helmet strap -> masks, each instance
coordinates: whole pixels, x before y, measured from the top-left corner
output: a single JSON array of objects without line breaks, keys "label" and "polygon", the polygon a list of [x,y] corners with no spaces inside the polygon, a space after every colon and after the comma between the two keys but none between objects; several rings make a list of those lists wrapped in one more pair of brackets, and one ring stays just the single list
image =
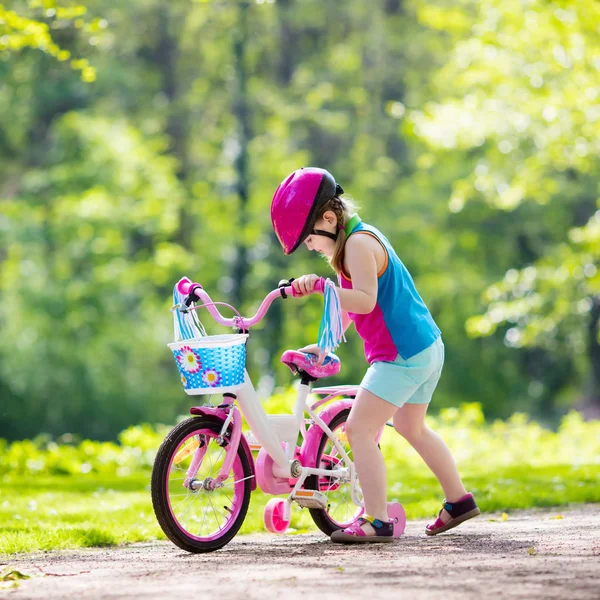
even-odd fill
[{"label": "helmet strap", "polygon": [[323,230],[318,229],[314,229],[311,231],[311,235],[319,235],[327,237],[333,240],[333,241],[337,241],[338,233],[339,232],[333,233]]}]

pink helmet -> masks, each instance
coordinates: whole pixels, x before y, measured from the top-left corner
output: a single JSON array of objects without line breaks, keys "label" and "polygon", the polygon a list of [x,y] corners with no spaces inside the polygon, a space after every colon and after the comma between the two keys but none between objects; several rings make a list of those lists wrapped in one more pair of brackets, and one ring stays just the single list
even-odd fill
[{"label": "pink helmet", "polygon": [[324,169],[310,167],[297,170],[292,173],[279,185],[272,199],[271,212],[271,217],[273,228],[286,255],[293,253],[299,246],[313,231],[319,209],[332,198],[343,193],[341,186],[337,185],[332,175]]}]

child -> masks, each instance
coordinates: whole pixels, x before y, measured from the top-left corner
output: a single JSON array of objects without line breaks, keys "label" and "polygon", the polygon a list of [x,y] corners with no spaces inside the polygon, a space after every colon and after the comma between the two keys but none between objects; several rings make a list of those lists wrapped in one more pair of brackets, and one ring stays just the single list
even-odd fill
[{"label": "child", "polygon": [[[435,522],[426,527],[426,535],[437,535],[481,513],[472,495],[466,492],[449,449],[441,438],[424,424],[425,414],[442,371],[444,350],[440,331],[415,288],[412,278],[388,241],[377,229],[362,222],[349,201],[339,198],[344,192],[328,171],[315,168],[303,168],[292,173],[279,186],[272,200],[271,213],[273,227],[286,255],[295,251],[303,242],[308,249],[325,255],[338,275],[339,293],[346,328],[353,321],[364,344],[366,358],[370,365],[364,377],[347,421],[346,428],[363,494],[366,514],[350,527],[332,534],[333,542],[392,542],[393,528],[387,514],[385,463],[376,441],[376,433],[392,416],[395,429],[413,446],[439,480],[446,498]],[[293,280],[294,289],[302,295],[312,293],[319,276],[312,274]],[[301,351],[319,354],[319,346],[307,346]]]}]

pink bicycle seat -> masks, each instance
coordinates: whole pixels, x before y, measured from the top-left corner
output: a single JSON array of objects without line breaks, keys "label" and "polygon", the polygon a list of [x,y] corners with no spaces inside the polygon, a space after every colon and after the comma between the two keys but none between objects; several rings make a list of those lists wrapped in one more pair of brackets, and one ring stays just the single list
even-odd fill
[{"label": "pink bicycle seat", "polygon": [[327,355],[321,365],[317,364],[318,357],[316,355],[293,350],[289,350],[282,353],[281,362],[289,367],[294,374],[301,372],[305,372],[314,379],[333,376],[339,373],[341,364],[339,359],[336,355],[331,353]]}]

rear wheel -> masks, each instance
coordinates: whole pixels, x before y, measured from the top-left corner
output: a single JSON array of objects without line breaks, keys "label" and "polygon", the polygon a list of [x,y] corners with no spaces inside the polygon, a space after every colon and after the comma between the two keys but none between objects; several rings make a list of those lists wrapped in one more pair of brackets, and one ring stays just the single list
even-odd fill
[{"label": "rear wheel", "polygon": [[[341,481],[337,478],[312,475],[306,479],[305,488],[319,491],[327,497],[327,507],[323,509],[309,509],[315,523],[324,534],[330,535],[337,530],[346,528],[359,518],[363,513],[365,509],[354,504],[351,497],[351,487],[349,481]],[[341,456],[328,436],[323,432],[316,459],[316,467],[321,469],[334,470],[342,461]],[[352,458],[352,451],[349,444],[346,432],[346,423],[350,410],[346,409],[336,415],[328,426],[351,460]]]},{"label": "rear wheel", "polygon": [[166,536],[175,544],[184,550],[197,553],[214,551],[226,545],[239,530],[247,513],[251,491],[251,471],[247,458],[240,444],[227,478],[222,484],[214,484],[225,459],[227,442],[222,446],[217,442],[223,422],[219,418],[207,415],[187,419],[175,427],[164,440],[157,454],[153,468],[151,485],[153,506],[158,521]]}]

